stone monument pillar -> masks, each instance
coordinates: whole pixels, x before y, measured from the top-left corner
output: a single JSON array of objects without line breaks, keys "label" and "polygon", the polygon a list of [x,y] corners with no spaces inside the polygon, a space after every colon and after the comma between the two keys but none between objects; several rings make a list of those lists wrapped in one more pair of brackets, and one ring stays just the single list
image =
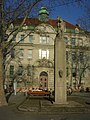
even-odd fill
[{"label": "stone monument pillar", "polygon": [[65,43],[63,38],[64,30],[64,23],[60,17],[58,17],[58,21],[57,30],[58,28],[57,34],[55,40],[55,104],[66,104],[67,102],[66,86],[66,67],[65,63],[66,65],[66,59],[65,61],[66,57],[66,48]]}]

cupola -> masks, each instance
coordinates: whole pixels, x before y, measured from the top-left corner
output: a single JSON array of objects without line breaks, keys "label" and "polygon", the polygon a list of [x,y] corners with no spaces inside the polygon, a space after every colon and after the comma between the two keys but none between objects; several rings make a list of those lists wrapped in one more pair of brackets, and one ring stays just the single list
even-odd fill
[{"label": "cupola", "polygon": [[45,22],[47,22],[49,19],[49,13],[46,7],[41,7],[41,9],[39,11],[38,17],[40,21]]}]

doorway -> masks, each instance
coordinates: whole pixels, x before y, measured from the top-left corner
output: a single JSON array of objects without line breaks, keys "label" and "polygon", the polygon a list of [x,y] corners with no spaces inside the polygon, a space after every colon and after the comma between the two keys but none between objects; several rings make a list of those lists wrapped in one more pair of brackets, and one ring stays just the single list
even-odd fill
[{"label": "doorway", "polygon": [[40,73],[40,84],[39,88],[42,90],[48,90],[48,76],[47,72],[43,71]]}]

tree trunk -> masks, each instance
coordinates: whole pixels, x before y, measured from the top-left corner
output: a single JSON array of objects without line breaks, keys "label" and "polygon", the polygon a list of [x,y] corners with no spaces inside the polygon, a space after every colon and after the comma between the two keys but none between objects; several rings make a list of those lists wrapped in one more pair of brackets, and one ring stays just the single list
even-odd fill
[{"label": "tree trunk", "polygon": [[80,75],[79,84],[80,87],[81,85],[82,75]]},{"label": "tree trunk", "polygon": [[0,47],[0,106],[8,105],[7,104],[6,99],[4,91],[4,88],[3,85],[4,87],[3,83],[4,79],[3,72],[4,74],[3,69],[3,58],[2,49]]}]

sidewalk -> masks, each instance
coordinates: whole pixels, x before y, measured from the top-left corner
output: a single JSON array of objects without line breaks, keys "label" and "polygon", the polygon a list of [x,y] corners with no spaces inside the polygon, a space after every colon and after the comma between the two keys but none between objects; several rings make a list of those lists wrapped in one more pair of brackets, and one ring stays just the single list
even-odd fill
[{"label": "sidewalk", "polygon": [[58,105],[54,104],[49,100],[47,98],[39,97],[33,96],[35,97],[30,97],[29,99],[25,99],[27,98],[23,95],[25,94],[19,93],[16,95],[12,95],[9,101],[9,106],[13,106],[18,108],[17,109],[20,111],[27,112],[36,112],[49,114],[48,113],[50,114],[57,113],[57,114],[60,113],[66,113],[64,112],[69,113],[67,112],[72,113],[90,113],[90,105],[86,104],[84,103],[86,102],[77,101],[79,99],[75,98],[76,99],[77,99],[75,102],[74,100],[70,95],[70,97],[67,104],[65,105],[60,105],[62,104]]}]

